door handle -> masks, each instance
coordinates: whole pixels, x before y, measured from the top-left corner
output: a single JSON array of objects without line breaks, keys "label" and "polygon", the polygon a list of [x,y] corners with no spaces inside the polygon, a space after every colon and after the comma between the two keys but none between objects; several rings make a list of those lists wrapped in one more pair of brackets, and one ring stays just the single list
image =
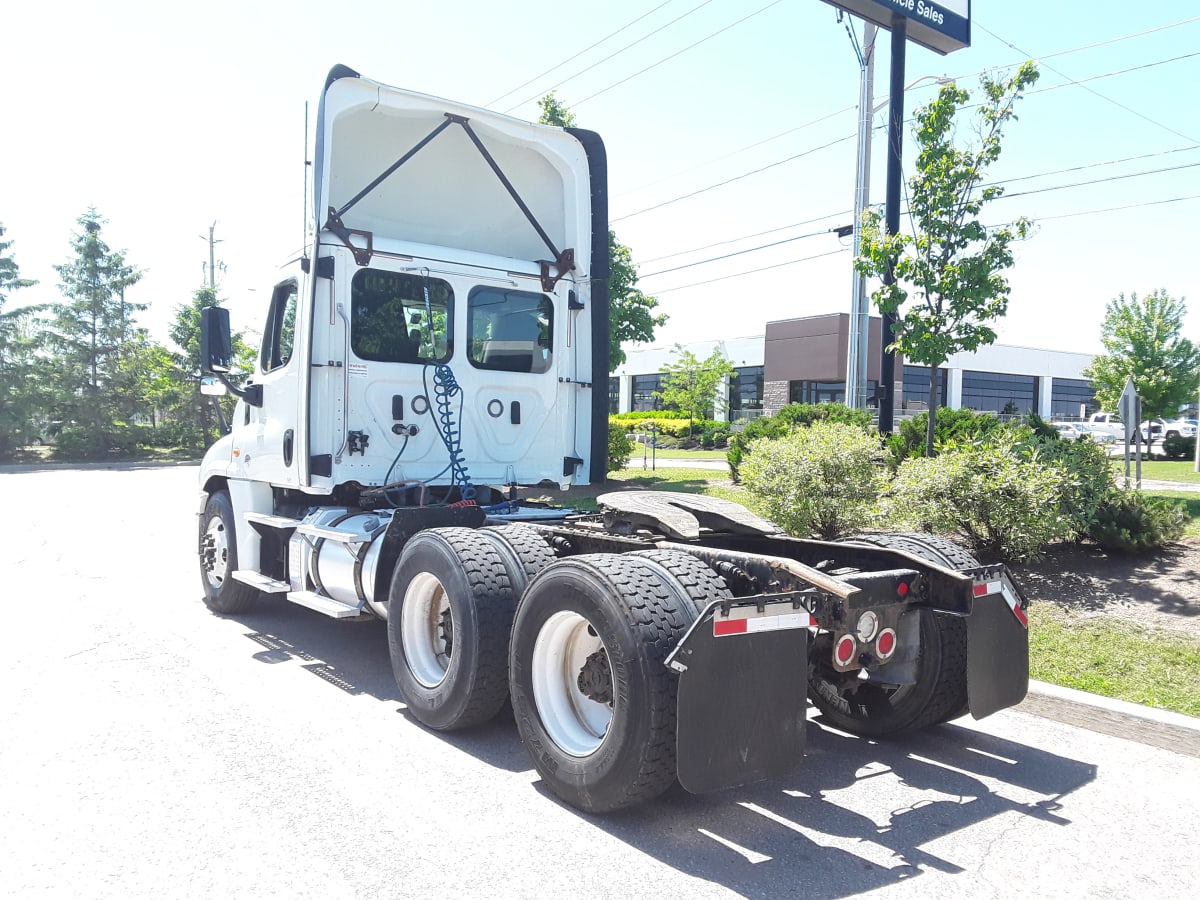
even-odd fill
[{"label": "door handle", "polygon": [[284,434],[283,439],[283,460],[286,468],[292,465],[294,442],[294,429],[287,429]]}]

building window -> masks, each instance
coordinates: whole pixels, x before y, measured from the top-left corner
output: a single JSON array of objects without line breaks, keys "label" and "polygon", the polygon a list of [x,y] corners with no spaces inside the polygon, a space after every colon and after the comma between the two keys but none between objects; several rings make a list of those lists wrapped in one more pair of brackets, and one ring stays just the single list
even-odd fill
[{"label": "building window", "polygon": [[730,411],[757,409],[763,409],[764,379],[764,368],[760,366],[735,368],[729,382],[729,388],[728,407]]},{"label": "building window", "polygon": [[608,395],[609,415],[615,415],[620,412],[619,405],[620,381],[620,377],[610,377],[608,380]]},{"label": "building window", "polygon": [[1052,417],[1083,417],[1099,410],[1093,385],[1088,380],[1056,378],[1052,382],[1051,413]]},{"label": "building window", "polygon": [[656,411],[663,409],[662,400],[654,394],[660,391],[663,377],[661,373],[645,375],[635,375],[632,379],[632,411]]},{"label": "building window", "polygon": [[[923,411],[928,409],[930,382],[930,368],[924,366],[904,365],[903,370],[903,410]],[[944,408],[947,404],[947,388],[948,378],[946,369],[939,369],[938,404]],[[964,398],[963,406],[967,405]]]},{"label": "building window", "polygon": [[789,403],[797,403],[814,404],[823,403],[845,403],[845,382],[831,382],[793,381],[789,384]]},{"label": "building window", "polygon": [[1023,415],[1037,411],[1038,377],[1032,376],[998,373],[967,371],[962,372],[962,386],[961,407],[981,412]]}]

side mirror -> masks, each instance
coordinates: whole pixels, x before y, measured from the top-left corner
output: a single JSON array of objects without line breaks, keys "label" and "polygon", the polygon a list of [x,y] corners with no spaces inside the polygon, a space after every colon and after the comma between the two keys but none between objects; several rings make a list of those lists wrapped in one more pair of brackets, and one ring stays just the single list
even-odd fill
[{"label": "side mirror", "polygon": [[229,393],[224,383],[214,376],[203,376],[200,381],[200,394],[207,396],[224,396]]},{"label": "side mirror", "polygon": [[254,406],[260,407],[264,404],[262,386],[250,384],[240,389],[229,381],[227,375],[232,366],[233,354],[228,310],[221,307],[209,307],[201,310],[200,325],[200,363],[202,372],[214,377],[203,378],[201,384],[201,394],[219,396],[228,392]]},{"label": "side mirror", "polygon": [[230,326],[229,313],[227,309],[220,307],[208,307],[201,310],[200,325],[200,362],[202,373],[225,373],[230,371],[233,355]]}]

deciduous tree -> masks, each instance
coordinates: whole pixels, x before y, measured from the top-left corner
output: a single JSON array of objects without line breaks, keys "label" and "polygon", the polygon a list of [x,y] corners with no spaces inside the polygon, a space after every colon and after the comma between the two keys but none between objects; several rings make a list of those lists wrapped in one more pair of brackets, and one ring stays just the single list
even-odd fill
[{"label": "deciduous tree", "polygon": [[655,394],[668,406],[672,406],[687,412],[689,419],[689,433],[692,420],[708,418],[711,410],[724,409],[726,402],[724,392],[719,390],[725,378],[733,373],[734,367],[725,357],[718,345],[706,360],[701,360],[677,343],[673,351],[677,361],[664,365],[663,389]]},{"label": "deciduous tree", "polygon": [[1105,353],[1094,358],[1092,364],[1084,373],[1094,384],[1098,401],[1104,409],[1114,411],[1128,378],[1132,378],[1142,402],[1143,413],[1147,418],[1176,416],[1180,408],[1195,398],[1200,378],[1200,348],[1182,336],[1183,322],[1186,312],[1186,300],[1173,298],[1162,288],[1142,298],[1132,292],[1128,300],[1123,293],[1108,303],[1102,327],[1102,341]]},{"label": "deciduous tree", "polygon": [[1028,235],[1031,223],[1023,218],[999,227],[984,226],[979,217],[984,204],[1003,196],[1004,187],[983,182],[989,166],[999,158],[1004,127],[1014,116],[1015,104],[1039,76],[1034,63],[1025,63],[1010,77],[981,79],[982,101],[976,108],[977,140],[967,148],[956,147],[956,123],[971,94],[956,85],[945,85],[931,104],[916,111],[914,131],[919,150],[914,175],[907,184],[911,232],[887,235],[877,210],[864,212],[858,271],[868,276],[882,277],[894,266],[895,283],[882,285],[872,296],[881,313],[904,313],[889,337],[892,347],[910,361],[931,367],[927,453],[932,456],[938,396],[938,369],[953,353],[974,350],[997,339],[991,323],[1006,313],[1010,289],[1003,272],[1013,264],[1011,243]]},{"label": "deciduous tree", "polygon": [[[645,343],[653,340],[655,329],[665,324],[667,315],[655,312],[659,301],[637,288],[637,268],[630,249],[619,241],[615,232],[609,231],[610,272],[609,285],[610,320],[609,337],[610,346],[609,357],[610,372],[619,367],[627,359],[622,345],[631,342]],[[576,117],[552,92],[538,101],[541,110],[540,123],[562,127],[576,127]]]}]

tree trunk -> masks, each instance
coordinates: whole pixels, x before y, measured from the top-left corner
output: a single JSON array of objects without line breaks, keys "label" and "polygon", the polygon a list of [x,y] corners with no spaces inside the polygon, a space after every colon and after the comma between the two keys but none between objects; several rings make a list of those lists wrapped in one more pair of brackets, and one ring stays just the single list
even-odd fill
[{"label": "tree trunk", "polygon": [[928,416],[926,440],[926,457],[933,457],[934,453],[935,430],[936,426],[936,412],[938,404],[939,370],[937,366],[930,366],[930,387],[928,405]]}]

